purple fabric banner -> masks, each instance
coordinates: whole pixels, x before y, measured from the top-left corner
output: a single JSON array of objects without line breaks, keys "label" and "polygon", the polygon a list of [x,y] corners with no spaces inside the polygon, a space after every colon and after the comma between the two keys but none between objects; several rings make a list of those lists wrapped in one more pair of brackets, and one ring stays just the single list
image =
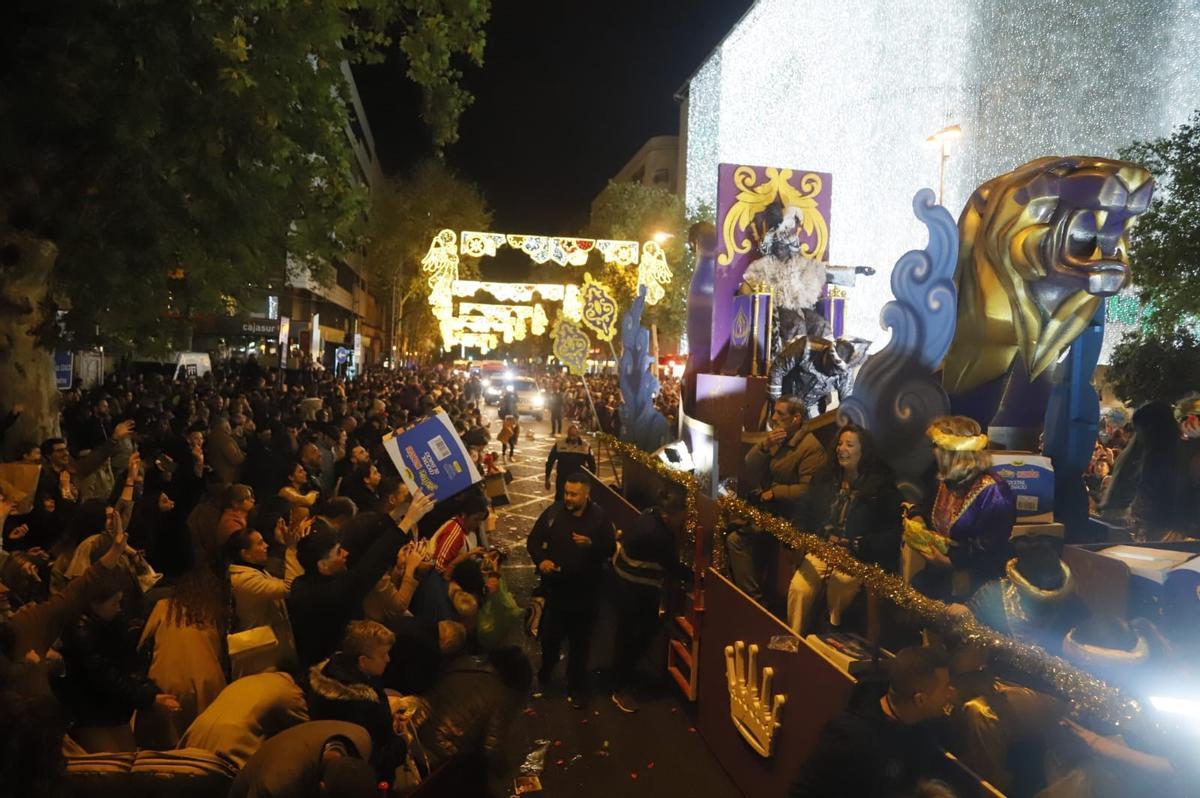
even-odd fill
[{"label": "purple fabric banner", "polygon": [[756,376],[766,376],[767,370],[772,318],[772,311],[771,296],[767,294],[754,294],[754,322],[753,326],[754,346],[754,356],[752,374]]},{"label": "purple fabric banner", "polygon": [[725,363],[725,373],[736,375],[747,375],[752,367],[754,328],[754,295],[737,295],[732,298],[733,319],[729,350]]},{"label": "purple fabric banner", "polygon": [[766,230],[766,212],[771,205],[778,204],[782,210],[796,207],[801,213],[800,231],[802,244],[801,255],[828,262],[832,178],[830,174],[772,167],[719,164],[717,202],[717,249],[713,299],[713,325],[711,341],[712,371],[723,370],[723,360],[728,353],[734,318],[733,300],[747,267],[758,255],[758,245]]}]

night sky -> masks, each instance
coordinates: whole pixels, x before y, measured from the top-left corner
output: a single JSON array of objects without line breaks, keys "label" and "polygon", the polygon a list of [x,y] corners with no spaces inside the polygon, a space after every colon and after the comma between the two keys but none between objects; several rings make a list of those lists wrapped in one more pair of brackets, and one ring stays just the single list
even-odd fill
[{"label": "night sky", "polygon": [[[480,186],[493,210],[495,231],[543,234],[574,234],[586,223],[591,200],[650,136],[678,134],[680,108],[673,96],[753,2],[749,0],[493,0],[483,69],[467,68],[464,83],[477,97],[460,122],[460,141],[446,150],[447,163]],[[430,152],[429,140],[418,119],[419,95],[404,77],[404,64],[398,57],[380,65],[355,68],[356,79],[385,173],[401,172]]]}]

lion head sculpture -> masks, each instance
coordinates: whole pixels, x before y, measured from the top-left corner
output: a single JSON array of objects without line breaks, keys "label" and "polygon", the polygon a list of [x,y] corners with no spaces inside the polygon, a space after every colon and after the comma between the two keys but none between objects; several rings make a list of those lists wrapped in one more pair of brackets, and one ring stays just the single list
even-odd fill
[{"label": "lion head sculpture", "polygon": [[958,300],[957,329],[944,363],[944,386],[951,395],[965,393],[1007,373],[1020,353],[1031,380],[1039,377],[1080,334],[1094,316],[1103,298],[1116,293],[1130,281],[1126,236],[1137,217],[1148,209],[1154,185],[1151,174],[1135,164],[1095,157],[1048,157],[1034,160],[977,188],[958,221],[961,243],[955,278]]}]

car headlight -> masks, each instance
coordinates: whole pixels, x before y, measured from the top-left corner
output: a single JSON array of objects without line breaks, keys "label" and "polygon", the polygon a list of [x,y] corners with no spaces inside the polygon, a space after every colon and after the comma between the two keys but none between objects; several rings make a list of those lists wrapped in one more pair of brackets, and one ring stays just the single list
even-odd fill
[{"label": "car headlight", "polygon": [[533,396],[532,403],[534,407],[543,407],[545,403],[545,399],[542,395],[538,394]]},{"label": "car headlight", "polygon": [[487,396],[498,396],[500,393],[500,388],[493,386],[489,386],[486,391]]},{"label": "car headlight", "polygon": [[486,377],[482,379],[482,383],[485,388],[491,386],[491,379]]}]

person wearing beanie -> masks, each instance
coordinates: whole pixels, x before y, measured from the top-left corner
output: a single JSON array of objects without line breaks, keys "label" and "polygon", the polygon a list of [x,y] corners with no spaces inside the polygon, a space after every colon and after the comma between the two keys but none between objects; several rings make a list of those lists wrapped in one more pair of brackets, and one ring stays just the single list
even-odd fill
[{"label": "person wearing beanie", "polygon": [[297,544],[297,557],[305,573],[294,581],[287,603],[293,626],[300,665],[308,667],[331,655],[339,645],[346,623],[361,614],[363,600],[394,562],[400,547],[419,521],[434,506],[431,497],[420,493],[415,495],[409,508],[397,527],[382,527],[379,535],[352,566],[347,565],[347,552],[341,545],[339,532],[329,528],[316,529]]}]

